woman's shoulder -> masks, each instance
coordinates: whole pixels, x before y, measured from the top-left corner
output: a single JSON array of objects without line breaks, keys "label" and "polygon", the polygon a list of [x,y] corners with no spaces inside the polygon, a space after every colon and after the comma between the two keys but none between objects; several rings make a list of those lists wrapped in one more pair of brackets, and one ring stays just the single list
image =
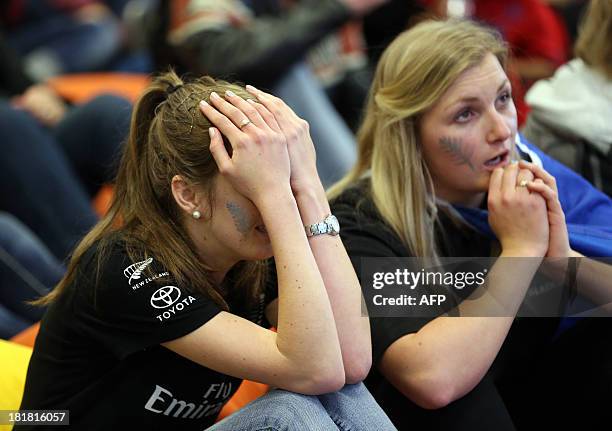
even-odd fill
[{"label": "woman's shoulder", "polygon": [[84,251],[77,264],[77,267],[82,270],[91,270],[94,265],[99,269],[105,270],[110,267],[127,259],[129,246],[122,234],[111,234],[111,235],[100,238],[91,243]]},{"label": "woman's shoulder", "polygon": [[337,196],[333,198],[330,202],[334,214],[344,216],[348,215],[363,218],[368,218],[374,220],[381,220],[381,217],[377,210],[372,197],[371,190],[371,183],[368,177],[355,182],[347,187]]},{"label": "woman's shoulder", "polygon": [[369,178],[364,178],[352,184],[330,202],[332,212],[340,222],[342,239],[350,254],[378,256],[406,256],[411,255],[400,239],[379,212],[374,202],[371,191],[371,183]]},{"label": "woman's shoulder", "polygon": [[151,252],[143,243],[130,239],[118,233],[99,239],[90,245],[84,252],[76,266],[75,281],[77,286],[111,288],[126,285],[133,288],[154,273],[163,273]]}]

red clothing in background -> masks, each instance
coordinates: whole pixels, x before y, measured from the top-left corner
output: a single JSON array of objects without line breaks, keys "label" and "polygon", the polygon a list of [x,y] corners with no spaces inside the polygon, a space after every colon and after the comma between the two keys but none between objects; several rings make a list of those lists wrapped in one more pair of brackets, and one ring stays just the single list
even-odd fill
[{"label": "red clothing in background", "polygon": [[[506,1],[490,0],[475,0],[473,4],[474,8],[474,18],[495,27],[500,31],[512,50],[514,57],[518,59],[540,59],[549,60],[556,68],[568,60],[569,41],[567,31],[561,19],[551,7],[540,0],[510,0]],[[519,115],[519,125],[523,122],[528,112],[528,107],[524,101],[524,95],[532,82],[521,80],[516,76],[511,76],[514,99]]]}]

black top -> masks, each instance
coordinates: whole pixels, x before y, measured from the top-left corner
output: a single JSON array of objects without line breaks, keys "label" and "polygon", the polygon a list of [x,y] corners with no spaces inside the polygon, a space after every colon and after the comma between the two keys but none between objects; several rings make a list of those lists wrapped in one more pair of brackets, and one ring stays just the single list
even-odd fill
[{"label": "black top", "polygon": [[[163,347],[161,343],[184,336],[206,323],[222,310],[210,299],[177,282],[156,260],[143,251],[142,258],[131,261],[123,244],[116,241],[96,280],[96,246],[92,247],[84,256],[73,281],[66,290],[49,308],[42,322],[28,371],[25,391],[21,409],[66,409],[70,411],[70,423],[79,429],[108,430],[118,426],[123,429],[163,429],[200,430],[213,424],[220,410],[242,381],[199,365]],[[249,311],[235,312],[262,325],[265,297]],[[24,426],[14,429],[30,429]]]},{"label": "black top", "polygon": [[[412,256],[400,239],[385,222],[373,202],[370,191],[370,181],[366,179],[347,189],[331,203],[333,213],[340,222],[342,239],[358,276],[361,276],[361,258],[378,257],[408,257]],[[399,429],[421,423],[431,425],[429,419],[434,413],[420,408],[406,398],[389,383],[377,370],[378,364],[387,348],[396,341],[405,335],[417,332],[427,323],[448,310],[431,306],[432,313],[427,317],[370,317],[373,355],[373,366],[366,383],[372,393]],[[494,375],[505,372],[509,363],[530,355],[550,340],[560,321],[556,318],[516,318],[503,346],[490,372]],[[457,224],[444,211],[440,211],[435,233],[440,257],[486,257],[494,255],[498,245],[482,234],[464,225]]]},{"label": "black top", "polygon": [[[368,180],[363,180],[343,193],[331,203],[333,213],[340,222],[342,239],[358,276],[361,277],[361,259],[381,257],[411,257],[412,255],[403,243],[382,218],[370,196]],[[458,257],[476,257],[491,256],[491,243],[489,239],[466,227],[458,226],[442,211],[439,215],[440,222],[436,227],[436,234],[440,255]],[[371,318],[371,325],[374,363],[378,362],[387,348],[401,336],[416,332],[429,321],[448,310],[439,307],[438,312],[432,312],[429,317],[411,317]],[[430,307],[433,311],[436,307]]]}]

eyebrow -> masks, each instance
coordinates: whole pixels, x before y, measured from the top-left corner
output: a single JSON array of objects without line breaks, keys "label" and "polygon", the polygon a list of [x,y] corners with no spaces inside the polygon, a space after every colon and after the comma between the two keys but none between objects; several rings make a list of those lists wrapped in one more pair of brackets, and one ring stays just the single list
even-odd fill
[{"label": "eyebrow", "polygon": [[[444,109],[445,112],[450,110],[457,105],[463,103],[477,101],[480,99],[478,97],[470,96],[468,97],[464,97],[455,101]],[[498,93],[510,82],[507,78],[501,83],[496,91]]]}]

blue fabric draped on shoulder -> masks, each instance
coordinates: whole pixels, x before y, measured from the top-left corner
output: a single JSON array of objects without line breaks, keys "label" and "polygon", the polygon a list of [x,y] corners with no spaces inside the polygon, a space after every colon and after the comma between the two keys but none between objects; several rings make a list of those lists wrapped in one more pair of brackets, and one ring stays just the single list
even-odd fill
[{"label": "blue fabric draped on shoulder", "polygon": [[[588,257],[612,257],[612,199],[597,189],[582,177],[549,156],[517,134],[517,146],[523,158],[540,165],[556,179],[561,204],[565,213],[571,248]],[[488,214],[487,210],[461,207],[456,208],[465,221],[479,231],[493,238],[495,237],[488,223]]]}]

